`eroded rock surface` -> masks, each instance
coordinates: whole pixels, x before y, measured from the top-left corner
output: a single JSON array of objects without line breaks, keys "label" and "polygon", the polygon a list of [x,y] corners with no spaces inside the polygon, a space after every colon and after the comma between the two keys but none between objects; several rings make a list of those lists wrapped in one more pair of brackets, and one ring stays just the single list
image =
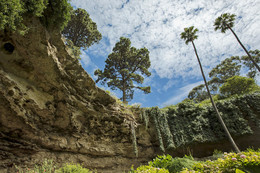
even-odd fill
[{"label": "eroded rock surface", "polygon": [[24,36],[16,34],[4,33],[0,33],[0,172],[13,172],[14,164],[21,166],[31,166],[36,163],[40,163],[45,159],[52,159],[58,164],[69,162],[80,163],[84,166],[91,169],[95,169],[101,172],[122,172],[129,169],[132,164],[146,163],[147,159],[153,157],[153,150],[149,147],[149,143],[139,148],[139,158],[135,159],[131,137],[130,122],[136,119],[130,114],[117,104],[115,99],[110,96],[104,91],[98,88],[93,80],[84,70],[76,59],[70,55],[70,52],[65,45],[59,33],[49,33],[41,24],[37,19],[31,19],[26,22],[31,23],[30,31]]}]

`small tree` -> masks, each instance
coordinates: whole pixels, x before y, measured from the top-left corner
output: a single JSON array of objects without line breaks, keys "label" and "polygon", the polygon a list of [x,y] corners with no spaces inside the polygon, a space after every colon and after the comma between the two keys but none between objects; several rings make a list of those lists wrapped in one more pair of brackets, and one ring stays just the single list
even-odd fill
[{"label": "small tree", "polygon": [[99,69],[95,71],[95,75],[99,77],[96,82],[102,81],[101,84],[104,85],[106,84],[114,90],[117,89],[121,90],[123,94],[121,100],[125,103],[133,98],[134,89],[141,89],[145,94],[150,93],[150,87],[141,87],[134,84],[134,82],[137,84],[142,84],[144,80],[143,75],[148,76],[152,75],[148,70],[151,64],[149,58],[149,52],[147,48],[136,49],[135,47],[131,47],[130,39],[121,37],[119,42],[117,43],[113,49],[113,53],[109,54],[108,58],[106,59],[106,63],[104,71],[100,70]]},{"label": "small tree", "polygon": [[73,42],[74,46],[86,48],[89,47],[95,43],[99,42],[100,39],[101,41],[102,36],[100,32],[97,30],[97,26],[95,22],[92,21],[88,13],[83,9],[79,9],[73,10],[71,15],[71,19],[68,24],[64,29],[63,32],[62,32],[65,37]]},{"label": "small tree", "polygon": [[215,31],[217,30],[221,30],[222,33],[224,33],[229,29],[233,34],[241,46],[247,54],[249,58],[252,62],[254,65],[258,70],[260,73],[260,67],[258,65],[251,56],[250,54],[239,39],[237,35],[235,33],[232,28],[234,25],[235,16],[237,16],[234,14],[225,13],[223,14],[215,20],[214,27],[215,25]]},{"label": "small tree", "polygon": [[194,42],[194,40],[198,38],[198,35],[197,37],[196,32],[198,31],[197,27],[195,30],[194,27],[195,26],[192,26],[188,28],[184,28],[184,32],[181,33],[181,38],[184,39],[186,44],[188,44],[190,41],[192,44],[197,58],[200,68],[204,81],[207,91],[211,101],[213,107],[222,126],[226,133],[226,134],[232,145],[236,151],[236,152],[240,152],[240,151],[237,146],[229,132],[222,118],[219,113],[217,108],[212,97],[206,80],[202,66],[198,55],[197,52]]},{"label": "small tree", "polygon": [[255,83],[254,79],[240,76],[234,76],[234,77],[227,79],[227,80],[220,88],[220,93],[228,97],[232,95],[238,94],[239,95],[248,93],[255,90],[259,89],[259,86]]}]

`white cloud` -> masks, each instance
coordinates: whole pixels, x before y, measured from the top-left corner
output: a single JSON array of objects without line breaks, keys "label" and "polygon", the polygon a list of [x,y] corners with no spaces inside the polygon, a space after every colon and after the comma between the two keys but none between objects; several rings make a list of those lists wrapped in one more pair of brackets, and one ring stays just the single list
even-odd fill
[{"label": "white cloud", "polygon": [[174,105],[175,104],[181,101],[188,96],[188,93],[195,87],[205,82],[203,81],[198,81],[200,82],[193,83],[185,86],[179,89],[178,88],[178,93],[173,96],[168,100],[163,103],[162,106]]},{"label": "white cloud", "polygon": [[195,1],[180,0],[176,1],[168,0],[132,0],[128,1],[124,0],[71,0],[72,4],[78,7],[86,9],[90,14],[91,18],[97,23],[99,30],[108,41],[106,43],[101,41],[101,46],[91,47],[89,51],[94,51],[102,56],[107,55],[121,36],[130,37],[133,46],[138,48],[146,46],[150,52],[150,57],[152,64],[152,69],[162,78],[172,78],[176,77],[191,78],[197,77],[201,75],[197,60],[191,45],[185,45],[184,41],[180,39],[180,34],[184,27],[188,27],[193,25],[199,29],[198,33],[199,37],[195,42],[201,60],[206,72],[222,60],[232,55],[240,55],[244,54],[233,35],[228,30],[225,35],[219,31],[215,32],[213,25],[216,18],[221,14],[227,12],[236,14],[238,18],[236,20],[234,30],[243,43],[247,46],[250,45],[252,49],[257,49],[260,44],[260,32],[259,28],[260,22],[260,14],[259,10],[260,6],[259,0],[249,0],[245,1],[237,0],[230,1],[222,0],[199,0]]},{"label": "white cloud", "polygon": [[89,56],[82,50],[81,51],[81,56],[80,54],[81,59],[82,60],[80,60],[83,66],[87,67],[91,65],[93,65],[93,64]]},{"label": "white cloud", "polygon": [[178,83],[178,81],[176,80],[170,80],[166,83],[167,84],[163,86],[163,90],[166,91],[170,88]]}]

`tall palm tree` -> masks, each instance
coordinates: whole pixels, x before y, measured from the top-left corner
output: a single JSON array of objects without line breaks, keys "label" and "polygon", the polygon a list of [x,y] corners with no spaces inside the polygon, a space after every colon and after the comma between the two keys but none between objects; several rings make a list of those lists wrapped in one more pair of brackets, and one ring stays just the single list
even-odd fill
[{"label": "tall palm tree", "polygon": [[222,126],[232,145],[235,150],[235,151],[239,153],[240,151],[233,139],[228,130],[221,116],[220,115],[218,110],[210,93],[209,87],[205,77],[201,63],[198,55],[197,52],[195,45],[193,41],[199,37],[196,34],[197,30],[198,31],[197,27],[195,30],[194,27],[195,26],[192,26],[188,28],[184,28],[184,32],[181,33],[181,38],[184,39],[186,44],[188,44],[190,41],[192,44],[197,58],[200,68],[205,84],[207,91],[211,101],[213,107],[217,114],[217,116]]},{"label": "tall palm tree", "polygon": [[221,30],[222,33],[224,33],[229,29],[233,34],[239,43],[247,54],[249,58],[253,63],[260,73],[260,67],[258,65],[251,56],[250,54],[241,42],[238,37],[232,29],[232,28],[234,25],[235,16],[237,16],[234,14],[225,13],[223,14],[216,19],[214,25],[215,29],[216,30],[214,31]]}]

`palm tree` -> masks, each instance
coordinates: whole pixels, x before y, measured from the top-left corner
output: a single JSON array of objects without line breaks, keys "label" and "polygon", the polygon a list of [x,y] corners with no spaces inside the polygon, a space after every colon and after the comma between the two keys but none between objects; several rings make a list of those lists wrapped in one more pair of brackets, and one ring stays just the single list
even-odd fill
[{"label": "palm tree", "polygon": [[232,29],[232,28],[234,25],[235,16],[237,16],[234,14],[225,13],[223,14],[216,19],[214,24],[215,30],[215,31],[220,30],[221,30],[222,33],[225,33],[228,28],[233,34],[236,38],[239,43],[247,54],[249,58],[253,63],[260,73],[260,67],[258,65],[251,56],[250,54],[241,42],[238,37]]},{"label": "palm tree", "polygon": [[217,116],[222,126],[232,145],[235,150],[235,151],[239,153],[240,151],[233,139],[228,130],[222,118],[219,113],[217,108],[211,95],[210,92],[207,81],[206,80],[201,63],[198,55],[197,52],[195,45],[193,41],[199,37],[196,34],[197,30],[198,31],[197,27],[195,30],[194,27],[195,26],[192,26],[188,28],[184,28],[184,32],[181,33],[181,38],[184,39],[186,44],[188,44],[190,41],[192,44],[197,58],[200,68],[205,84],[207,91],[211,101],[213,107],[217,114]]}]

